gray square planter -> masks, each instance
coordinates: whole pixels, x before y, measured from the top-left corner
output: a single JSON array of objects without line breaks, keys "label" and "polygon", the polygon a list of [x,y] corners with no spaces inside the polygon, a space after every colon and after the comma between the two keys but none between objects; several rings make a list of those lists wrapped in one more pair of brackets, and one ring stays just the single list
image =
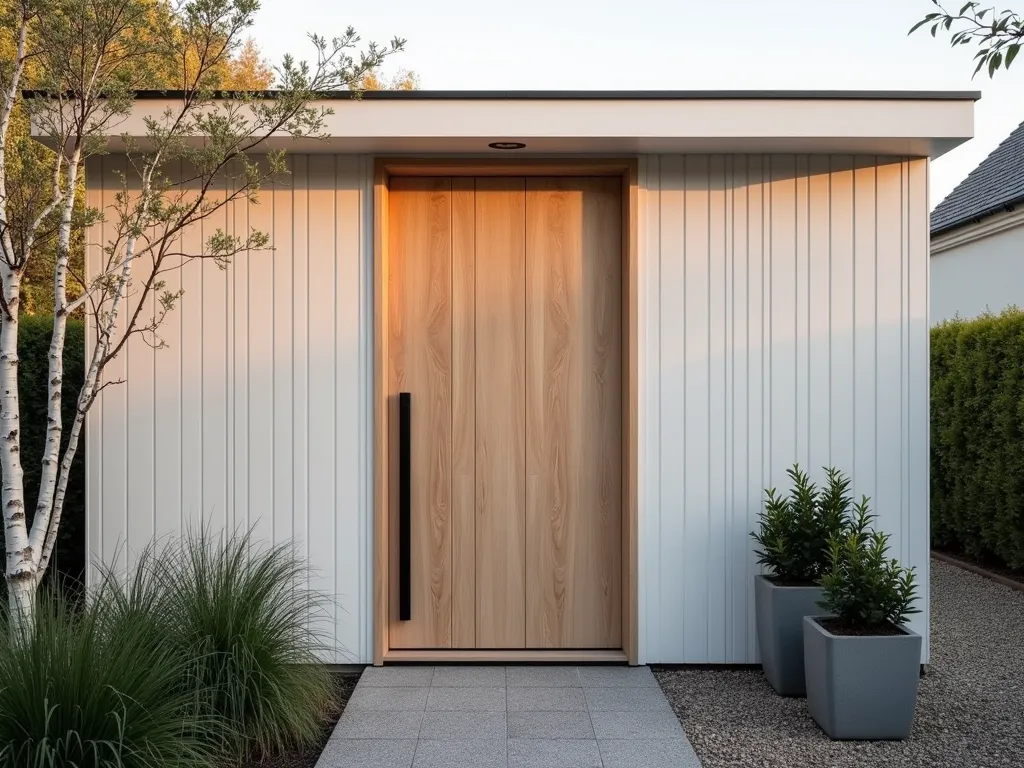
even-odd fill
[{"label": "gray square planter", "polygon": [[832,739],[881,740],[906,739],[913,724],[920,672],[922,638],[903,626],[907,634],[886,636],[835,636],[816,622],[817,616],[804,618],[804,645],[808,710],[815,721]]},{"label": "gray square planter", "polygon": [[820,614],[822,609],[816,604],[822,597],[821,587],[777,586],[764,576],[759,574],[755,579],[755,600],[757,635],[764,674],[777,693],[787,696],[803,696],[805,692],[803,621],[805,616]]}]

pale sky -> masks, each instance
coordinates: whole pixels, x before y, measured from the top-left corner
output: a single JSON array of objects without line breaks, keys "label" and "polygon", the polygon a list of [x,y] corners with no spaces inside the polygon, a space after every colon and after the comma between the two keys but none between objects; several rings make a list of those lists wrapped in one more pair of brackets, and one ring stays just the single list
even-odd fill
[{"label": "pale sky", "polygon": [[394,58],[388,68],[415,70],[425,89],[797,89],[982,90],[983,97],[976,105],[976,138],[933,163],[932,202],[933,207],[1023,119],[1024,59],[991,80],[983,74],[971,81],[973,47],[950,48],[947,41],[931,38],[925,30],[908,38],[907,30],[934,7],[929,0],[591,0],[490,0],[380,0],[348,5],[326,0],[264,0],[252,34],[274,62],[285,52],[308,58],[310,50],[305,34],[312,31],[331,37],[352,24],[365,40],[387,41],[396,34],[409,40],[406,52]]}]

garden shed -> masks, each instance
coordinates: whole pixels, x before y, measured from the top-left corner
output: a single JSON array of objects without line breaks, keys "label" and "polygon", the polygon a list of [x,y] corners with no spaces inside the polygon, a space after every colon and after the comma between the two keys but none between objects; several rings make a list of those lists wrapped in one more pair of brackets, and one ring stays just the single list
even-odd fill
[{"label": "garden shed", "polygon": [[[106,370],[108,386],[87,419],[87,541],[92,555],[121,567],[152,538],[198,524],[217,530],[251,529],[259,542],[294,542],[314,570],[312,585],[332,599],[322,626],[334,662],[559,660],[697,663],[756,663],[751,532],[767,486],[788,486],[785,470],[797,461],[819,479],[826,464],[851,474],[855,493],[868,495],[897,557],[919,570],[923,601],[911,625],[927,639],[929,546],[929,161],[972,137],[975,92],[448,92],[410,91],[330,99],[329,140],[271,138],[259,151],[286,150],[289,174],[249,203],[232,204],[181,238],[183,251],[197,247],[215,229],[269,232],[273,248],[236,257],[225,271],[212,262],[193,263],[168,275],[168,289],[185,293],[162,331],[164,350],[134,338]],[[89,205],[109,206],[129,170],[120,135],[85,169]],[[175,93],[141,93],[120,131],[144,139],[146,116],[161,114]],[[87,270],[110,235],[101,221],[88,233]]]}]

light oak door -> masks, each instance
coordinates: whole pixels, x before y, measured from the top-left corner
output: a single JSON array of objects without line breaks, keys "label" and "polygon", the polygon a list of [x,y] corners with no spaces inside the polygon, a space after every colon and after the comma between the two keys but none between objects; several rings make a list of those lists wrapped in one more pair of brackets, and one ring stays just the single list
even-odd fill
[{"label": "light oak door", "polygon": [[528,178],[526,204],[527,495],[526,520],[527,537],[527,646],[541,648],[621,648],[621,335],[621,207],[619,178]]},{"label": "light oak door", "polygon": [[[408,595],[400,595],[398,534],[393,535],[390,550],[390,646],[397,648],[621,648],[621,459],[622,455],[621,218],[620,180],[609,178],[392,178],[389,195],[389,434],[392,532],[399,531],[398,488],[398,398],[407,391],[411,401],[408,441]],[[409,608],[408,619],[399,615],[403,596]]]}]

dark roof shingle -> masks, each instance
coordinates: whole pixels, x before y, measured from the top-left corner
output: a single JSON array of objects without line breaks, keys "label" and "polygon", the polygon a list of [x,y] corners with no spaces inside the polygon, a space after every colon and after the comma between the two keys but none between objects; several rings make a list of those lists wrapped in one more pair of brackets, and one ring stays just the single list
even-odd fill
[{"label": "dark roof shingle", "polygon": [[960,227],[1007,207],[1024,199],[1024,123],[1022,123],[945,198],[931,213],[931,233],[934,235]]}]

